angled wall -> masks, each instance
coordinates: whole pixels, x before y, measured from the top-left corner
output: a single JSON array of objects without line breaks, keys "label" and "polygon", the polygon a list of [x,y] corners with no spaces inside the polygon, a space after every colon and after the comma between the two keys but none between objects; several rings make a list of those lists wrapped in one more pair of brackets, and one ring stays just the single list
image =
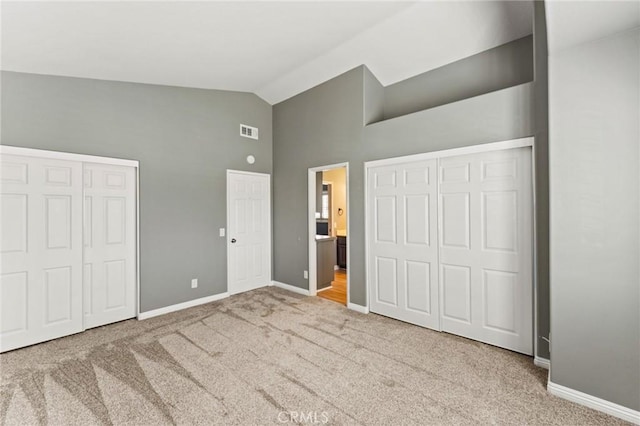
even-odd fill
[{"label": "angled wall", "polygon": [[471,56],[388,86],[384,87],[384,120],[408,114],[529,82],[533,80],[533,36],[530,35],[522,38]]}]

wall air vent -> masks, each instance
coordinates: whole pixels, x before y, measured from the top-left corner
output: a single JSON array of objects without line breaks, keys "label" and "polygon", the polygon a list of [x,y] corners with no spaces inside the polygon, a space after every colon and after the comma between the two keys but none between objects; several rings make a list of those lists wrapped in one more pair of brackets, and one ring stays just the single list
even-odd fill
[{"label": "wall air vent", "polygon": [[258,128],[249,126],[242,124],[240,124],[240,136],[258,140]]}]

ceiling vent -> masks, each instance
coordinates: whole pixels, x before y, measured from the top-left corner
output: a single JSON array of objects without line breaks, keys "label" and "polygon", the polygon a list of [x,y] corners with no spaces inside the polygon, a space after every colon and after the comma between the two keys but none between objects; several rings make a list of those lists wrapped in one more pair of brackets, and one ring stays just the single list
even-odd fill
[{"label": "ceiling vent", "polygon": [[242,124],[240,124],[240,136],[253,139],[258,140],[258,128],[249,126]]}]

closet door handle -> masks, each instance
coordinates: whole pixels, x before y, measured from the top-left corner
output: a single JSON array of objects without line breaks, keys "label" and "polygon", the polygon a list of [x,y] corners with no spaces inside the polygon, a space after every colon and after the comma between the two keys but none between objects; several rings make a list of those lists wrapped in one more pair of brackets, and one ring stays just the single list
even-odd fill
[{"label": "closet door handle", "polygon": [[234,237],[232,240],[231,238],[231,243],[236,243],[236,239]]}]

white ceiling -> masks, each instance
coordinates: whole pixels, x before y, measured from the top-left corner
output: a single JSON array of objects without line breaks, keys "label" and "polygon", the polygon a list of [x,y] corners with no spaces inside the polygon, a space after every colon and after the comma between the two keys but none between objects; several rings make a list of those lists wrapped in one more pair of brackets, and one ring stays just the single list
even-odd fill
[{"label": "white ceiling", "polygon": [[383,84],[388,85],[532,33],[532,4],[528,1],[477,1],[425,1],[419,2],[373,1],[339,2],[335,1],[275,2],[268,1],[200,2],[181,1],[167,2],[77,1],[73,2],[1,2],[2,43],[1,65],[2,70],[190,87],[254,92],[271,104],[277,103],[361,64],[367,65]]},{"label": "white ceiling", "polygon": [[622,31],[640,26],[640,0],[622,1],[576,1],[546,0],[546,14],[548,34],[548,49],[550,54],[578,45],[585,42],[595,40]]}]

